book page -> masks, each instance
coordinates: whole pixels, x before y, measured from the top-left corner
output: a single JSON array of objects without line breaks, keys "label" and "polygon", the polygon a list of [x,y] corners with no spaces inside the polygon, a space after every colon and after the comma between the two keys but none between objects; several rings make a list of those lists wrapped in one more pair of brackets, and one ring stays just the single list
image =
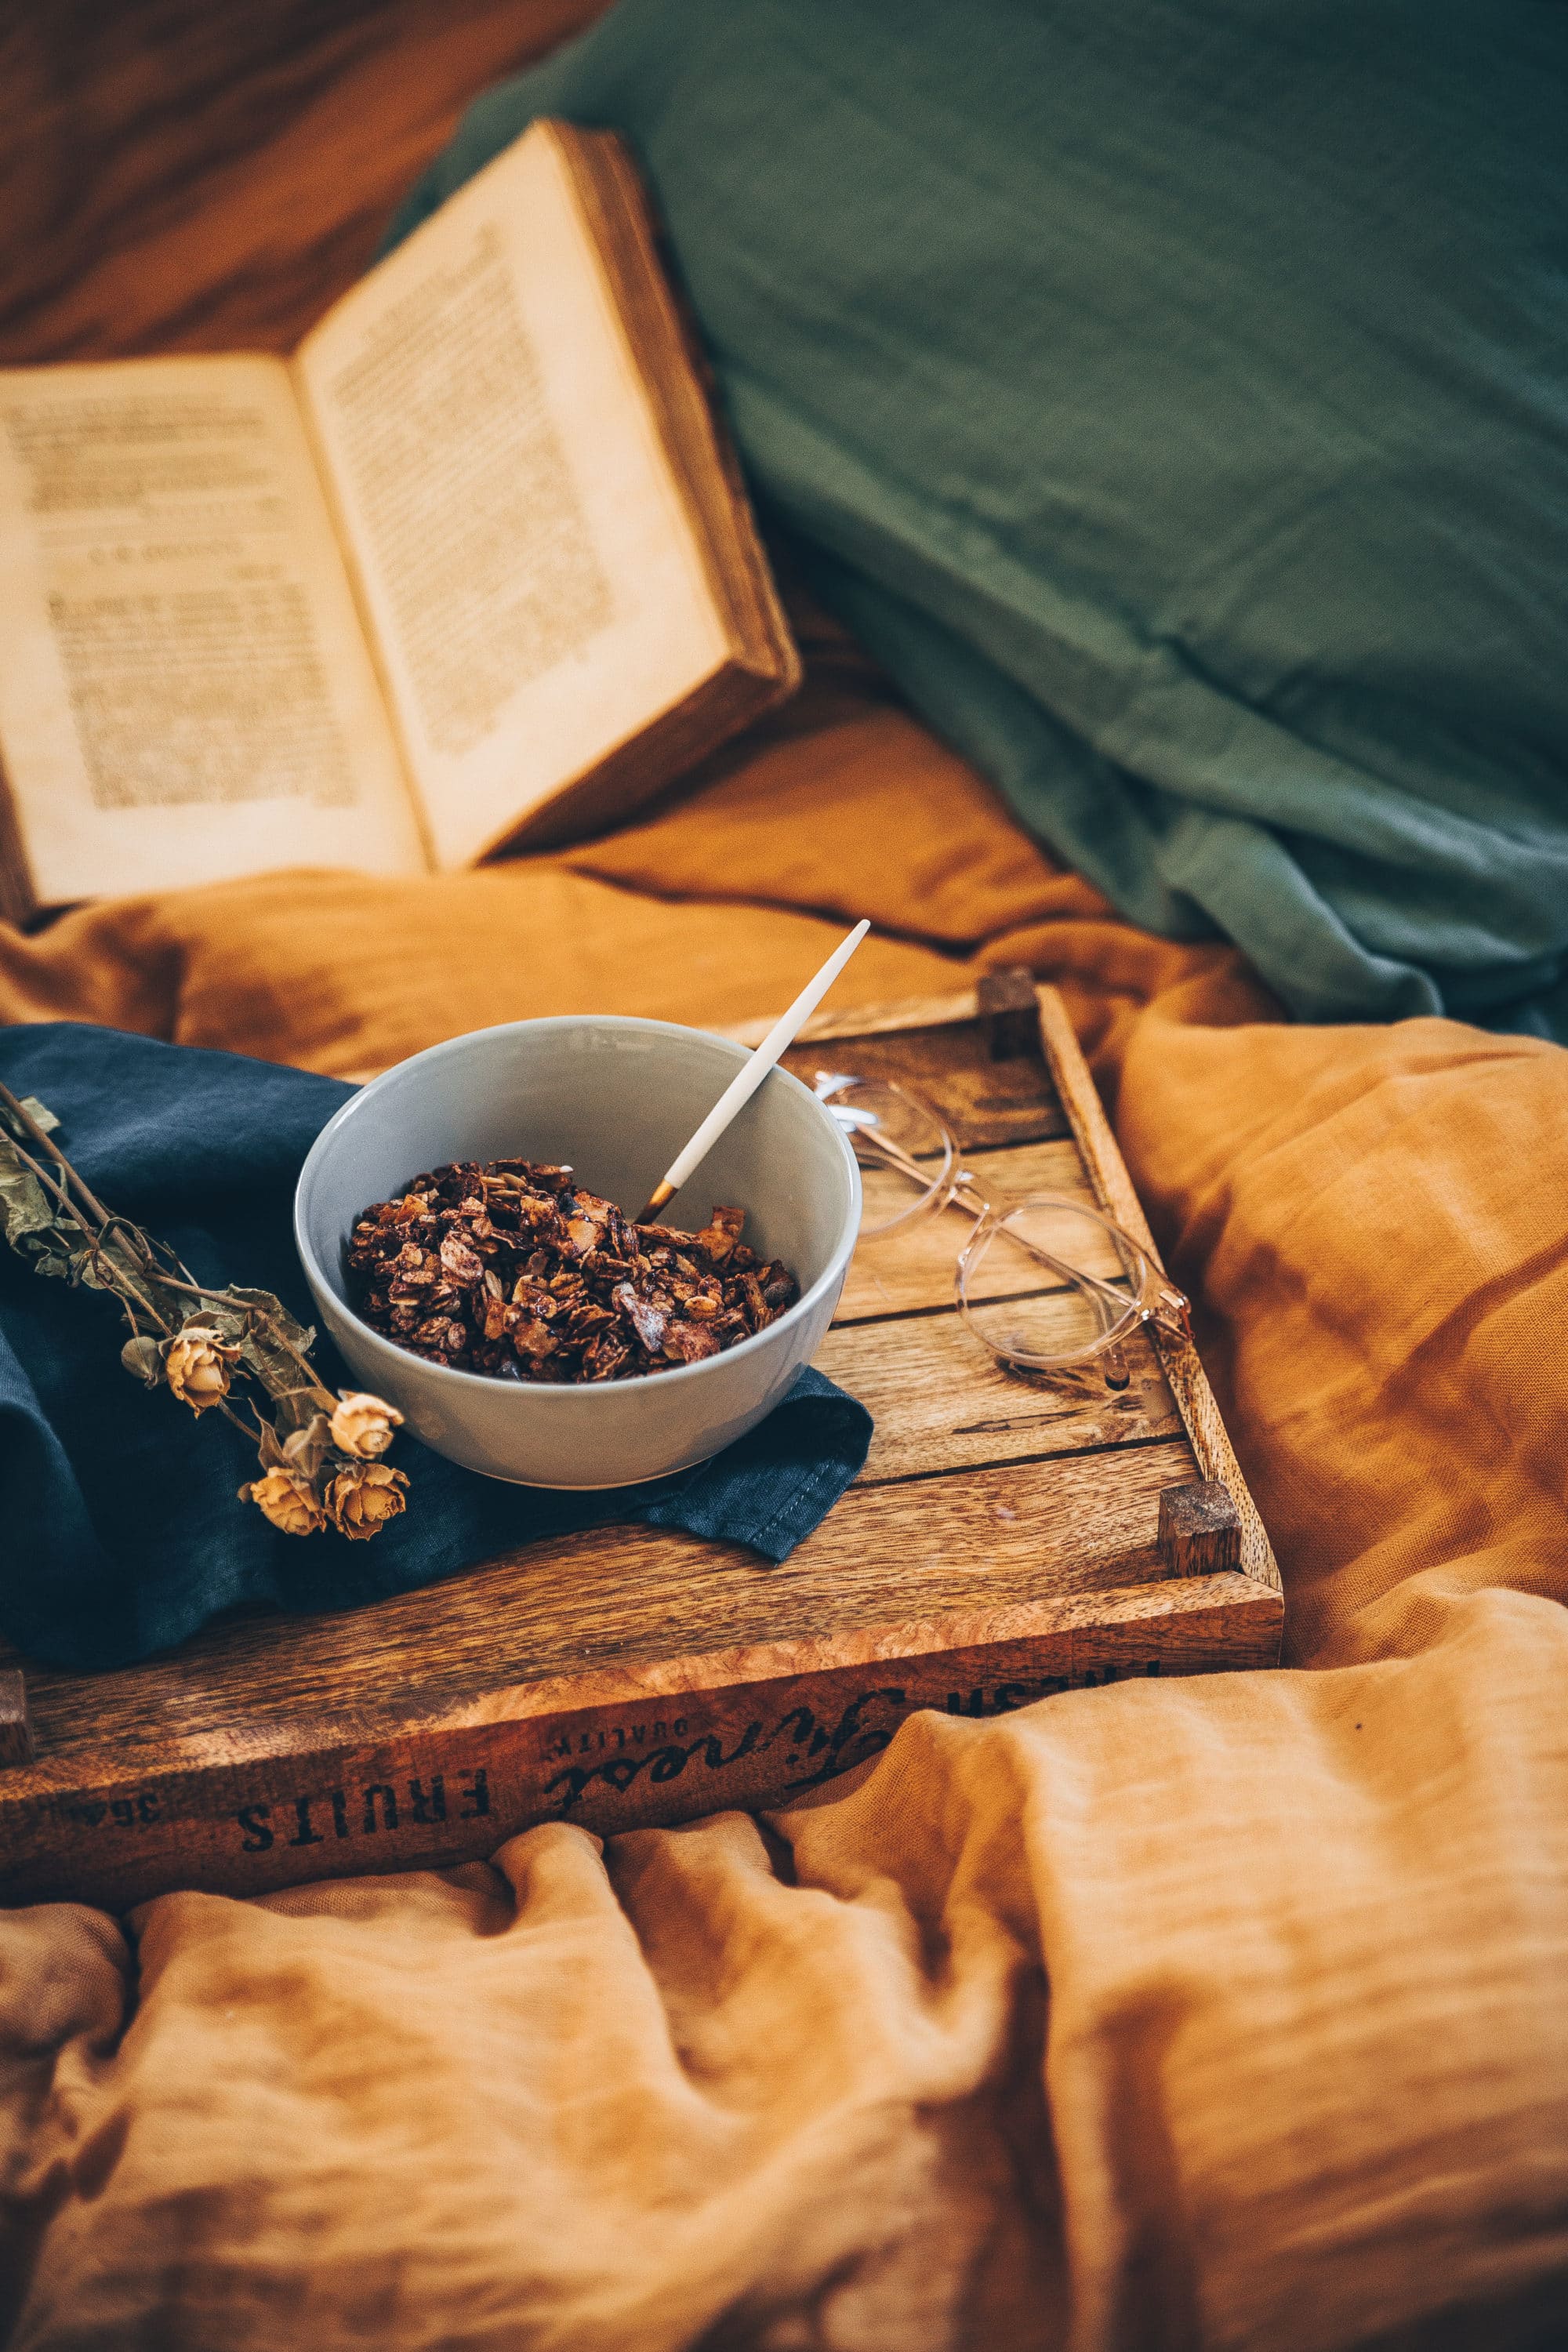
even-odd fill
[{"label": "book page", "polygon": [[205,882],[288,865],[347,866],[390,872],[422,870],[428,861],[286,367],[271,359],[216,356],[0,372],[0,747],[39,902]]},{"label": "book page", "polygon": [[480,856],[532,808],[643,729],[723,664],[728,643],[626,341],[552,133],[537,129],[485,170],[341,303],[302,346],[295,365],[378,658],[439,864],[455,865]]}]

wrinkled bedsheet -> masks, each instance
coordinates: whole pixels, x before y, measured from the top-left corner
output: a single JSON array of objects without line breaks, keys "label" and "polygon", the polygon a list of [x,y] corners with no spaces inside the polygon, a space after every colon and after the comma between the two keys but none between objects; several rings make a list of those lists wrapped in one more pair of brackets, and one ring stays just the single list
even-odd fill
[{"label": "wrinkled bedsheet", "polygon": [[308,1888],[253,1902],[174,1895],[121,1922],[70,1906],[0,1916],[0,2271],[15,2347],[1178,2347],[1524,2346],[1550,2341],[1568,2303],[1568,1625],[1567,1053],[1429,1019],[1368,1030],[1286,1026],[1228,950],[1172,946],[1132,929],[1032,845],[985,787],[827,644],[805,701],[653,814],[602,844],[419,886],[309,874],[79,912],[32,941],[0,940],[0,1012],[103,1020],[353,1075],[473,1024],[578,1008],[734,1021],[776,1005],[849,914],[872,915],[856,998],[949,988],[974,966],[1024,961],[1065,987],[1159,1234],[1205,1305],[1206,1356],[1287,1579],[1288,1669],[1067,1694],[994,1722],[916,1717],[872,1768],[795,1812],[595,1840],[561,1824],[513,1838],[487,1866]]}]

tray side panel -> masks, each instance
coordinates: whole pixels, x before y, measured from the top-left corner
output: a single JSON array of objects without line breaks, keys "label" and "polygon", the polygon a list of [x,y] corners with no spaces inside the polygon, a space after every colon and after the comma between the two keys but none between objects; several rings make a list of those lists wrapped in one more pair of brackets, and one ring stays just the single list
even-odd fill
[{"label": "tray side panel", "polygon": [[790,1677],[649,1693],[637,1702],[422,1726],[368,1746],[323,1746],[197,1771],[152,1770],[29,1799],[0,1798],[0,1885],[10,1903],[71,1899],[122,1908],[180,1887],[250,1896],[322,1876],[447,1865],[488,1857],[505,1838],[548,1820],[570,1821],[597,1834],[683,1821],[721,1809],[787,1806],[877,1756],[911,1713],[927,1708],[973,1720],[1009,1712],[1056,1694],[1119,1681],[1266,1664],[1279,1643],[1278,1601],[1239,1575],[1103,1595],[1073,1623],[1071,1611],[1014,1612],[1005,1638],[967,1640],[968,1628],[893,1629],[877,1643],[889,1653]]},{"label": "tray side panel", "polygon": [[[1042,1041],[1056,1086],[1100,1205],[1162,1264],[1162,1260],[1058,992],[1043,984],[1037,991]],[[1283,1591],[1279,1571],[1260,1517],[1247,1487],[1195,1348],[1172,1340],[1159,1331],[1152,1333],[1155,1349],[1188,1433],[1201,1477],[1224,1484],[1234,1498],[1242,1521],[1241,1566],[1244,1573],[1279,1593]]]}]

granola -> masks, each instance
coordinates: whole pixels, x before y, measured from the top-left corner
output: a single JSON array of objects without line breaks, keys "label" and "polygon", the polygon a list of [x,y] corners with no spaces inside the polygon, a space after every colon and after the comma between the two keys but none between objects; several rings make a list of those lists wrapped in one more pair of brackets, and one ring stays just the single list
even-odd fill
[{"label": "granola", "polygon": [[347,1255],[353,1302],[363,1321],[410,1352],[452,1368],[513,1381],[562,1384],[643,1377],[718,1354],[765,1328],[798,1298],[799,1283],[780,1261],[764,1261],[741,1239],[746,1213],[738,1207],[715,1207],[704,1229],[692,1234],[660,1223],[635,1224],[615,1204],[576,1186],[571,1169],[502,1158],[485,1164],[457,1162],[415,1177],[403,1195],[368,1207],[355,1224]]}]

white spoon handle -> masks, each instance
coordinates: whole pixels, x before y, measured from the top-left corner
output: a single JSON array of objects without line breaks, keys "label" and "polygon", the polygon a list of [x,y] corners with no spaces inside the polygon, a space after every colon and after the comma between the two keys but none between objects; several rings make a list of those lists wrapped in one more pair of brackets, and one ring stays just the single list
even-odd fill
[{"label": "white spoon handle", "polygon": [[670,1166],[642,1213],[639,1222],[649,1222],[682,1187],[796,1036],[868,931],[869,922],[862,919],[837,948],[759,1045]]}]

